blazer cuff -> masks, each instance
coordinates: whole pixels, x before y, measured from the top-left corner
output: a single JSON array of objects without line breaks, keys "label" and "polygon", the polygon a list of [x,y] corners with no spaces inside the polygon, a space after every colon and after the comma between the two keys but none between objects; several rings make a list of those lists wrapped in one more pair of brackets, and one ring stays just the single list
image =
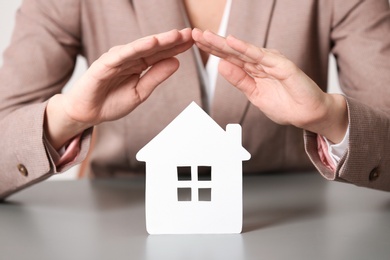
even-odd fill
[{"label": "blazer cuff", "polygon": [[359,101],[349,97],[346,97],[348,112],[348,118],[350,127],[349,132],[348,148],[338,163],[334,172],[332,171],[323,164],[317,152],[317,141],[316,134],[308,131],[304,131],[305,148],[309,157],[318,170],[326,179],[352,183],[358,186],[390,191],[390,175],[386,173],[390,168],[390,160],[387,158],[390,153],[390,147],[388,137],[390,130],[390,118],[386,112],[371,107],[364,104]]},{"label": "blazer cuff", "polygon": [[77,164],[83,161],[86,157],[88,153],[90,147],[90,143],[93,130],[93,128],[89,128],[82,133],[76,136],[65,145],[59,150],[54,149],[50,143],[44,135],[44,140],[45,146],[47,150],[50,161],[54,164],[54,173],[59,173],[63,172]]}]

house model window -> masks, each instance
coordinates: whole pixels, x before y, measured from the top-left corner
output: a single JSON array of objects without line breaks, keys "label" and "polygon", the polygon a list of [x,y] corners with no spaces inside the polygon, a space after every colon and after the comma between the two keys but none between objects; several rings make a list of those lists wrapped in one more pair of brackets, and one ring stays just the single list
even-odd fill
[{"label": "house model window", "polygon": [[193,167],[189,166],[177,166],[178,186],[177,191],[178,197],[178,201],[190,201],[194,202],[201,201],[211,201],[212,187],[211,178],[212,170],[212,166],[197,166]]},{"label": "house model window", "polygon": [[241,126],[237,124],[230,124],[226,126],[226,131],[222,128],[205,112],[195,103],[193,102],[186,108],[164,129],[137,153],[136,158],[140,161],[146,161],[146,187],[145,194],[146,228],[149,234],[207,234],[240,233],[242,228],[242,161],[249,160],[250,154],[241,145]]}]

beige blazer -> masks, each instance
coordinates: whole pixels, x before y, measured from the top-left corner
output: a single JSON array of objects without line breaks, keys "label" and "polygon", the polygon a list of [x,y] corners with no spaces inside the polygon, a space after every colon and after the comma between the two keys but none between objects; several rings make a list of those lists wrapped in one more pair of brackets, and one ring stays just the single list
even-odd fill
[{"label": "beige blazer", "polygon": [[[216,91],[210,114],[224,129],[227,123],[240,123],[243,128],[243,145],[252,155],[251,161],[244,163],[244,171],[255,173],[266,172],[307,170],[316,167],[325,178],[378,189],[390,190],[390,155],[389,132],[390,122],[388,113],[390,105],[390,14],[388,0],[296,0],[233,0],[227,32],[259,46],[277,49],[293,61],[311,77],[325,92],[327,84],[328,55],[331,51],[337,59],[342,89],[348,98],[350,127],[349,147],[334,173],[322,165],[318,157],[316,135],[290,126],[280,126],[269,120],[237,90],[219,76]],[[83,160],[89,148],[90,131],[84,132],[80,153],[75,162],[61,169],[56,169],[54,156],[48,149],[43,136],[43,123],[46,101],[54,94],[59,93],[71,75],[75,65],[76,56],[80,54],[85,56],[89,64],[113,46],[130,42],[143,36],[185,27],[185,21],[181,12],[179,0],[117,0],[113,1],[95,0],[26,0],[17,14],[15,31],[10,46],[4,54],[4,65],[0,71],[0,196],[4,197],[16,191],[66,169]],[[192,101],[201,104],[202,96],[193,51],[188,51],[178,57],[181,65],[179,70],[156,90],[149,99],[129,115],[114,122],[105,123],[96,127],[96,143],[91,155],[89,171],[93,176],[110,176],[144,172],[144,165],[135,159],[135,153],[156,135]]]}]

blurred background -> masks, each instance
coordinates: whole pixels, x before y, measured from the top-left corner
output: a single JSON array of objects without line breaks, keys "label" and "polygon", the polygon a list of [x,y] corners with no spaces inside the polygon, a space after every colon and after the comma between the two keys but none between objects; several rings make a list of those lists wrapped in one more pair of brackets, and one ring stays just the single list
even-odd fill
[{"label": "blurred background", "polygon": [[[23,0],[0,0],[0,53],[2,53],[8,45],[10,41],[11,36],[14,25],[14,19],[15,13],[18,8],[21,4]],[[329,81],[328,85],[330,93],[340,93],[339,83],[337,77],[337,70],[333,56],[330,56],[329,72]],[[85,60],[83,57],[79,57],[77,61],[77,65],[73,75],[71,79],[66,86],[64,90],[65,92],[73,85],[74,81],[78,79],[83,73],[87,68]],[[69,170],[65,173],[51,177],[50,180],[71,180],[76,178],[79,167],[77,166]],[[0,60],[0,65],[2,65],[2,54]]]}]

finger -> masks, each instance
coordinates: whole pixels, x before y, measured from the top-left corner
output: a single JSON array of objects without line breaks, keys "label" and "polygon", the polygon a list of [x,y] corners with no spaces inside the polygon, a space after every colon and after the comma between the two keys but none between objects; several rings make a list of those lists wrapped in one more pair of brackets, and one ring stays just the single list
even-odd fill
[{"label": "finger", "polygon": [[[155,39],[156,46],[152,44],[154,46],[151,48],[145,47],[142,41],[136,43],[133,47],[139,47],[144,49],[144,52],[138,52],[138,55],[134,55],[135,58],[140,57],[145,57],[164,50],[171,49],[183,44],[188,43],[192,43],[193,41],[191,35],[191,28],[187,28],[180,31],[174,30],[164,33],[158,34],[154,36],[146,37],[150,40]],[[129,45],[130,49],[129,48],[130,55],[132,55],[131,51],[133,50],[132,45]],[[122,50],[124,56],[126,54],[126,49]]]},{"label": "finger", "polygon": [[195,45],[200,49],[205,52],[219,57],[223,59],[229,58],[227,57],[229,56],[225,53],[219,51],[215,49],[211,46],[206,43],[207,44],[200,43],[202,42],[196,42]]},{"label": "finger", "polygon": [[227,45],[226,39],[208,31],[203,32],[198,29],[193,29],[193,37],[197,46],[204,51],[219,57],[228,61],[234,64],[243,68],[249,64],[254,62],[252,59],[237,51]]},{"label": "finger", "polygon": [[219,50],[220,49],[216,47],[212,44],[205,40],[203,31],[199,30],[201,29],[194,28],[193,31],[192,35],[196,45],[204,51],[217,56],[221,58],[225,58],[229,55],[228,54]]},{"label": "finger", "polygon": [[203,51],[213,55],[227,60],[232,63],[237,65],[238,66],[243,67],[244,65],[243,61],[239,59],[234,56],[222,51],[218,48],[217,48],[205,40],[203,36],[203,31],[199,30],[201,29],[194,28],[193,31],[192,35],[194,40],[197,47]]},{"label": "finger", "polygon": [[191,29],[187,28],[180,31],[176,30],[171,30],[171,31],[142,38],[128,44],[124,45],[120,48],[115,49],[111,52],[109,52],[102,56],[102,62],[104,62],[106,66],[113,67],[117,66],[129,59],[133,60],[152,55],[157,52],[173,48],[175,46],[180,45],[186,42],[192,42]]},{"label": "finger", "polygon": [[[238,39],[231,35],[229,35],[226,39],[226,44],[237,52],[240,53],[240,57],[244,59],[249,62],[256,63],[261,63],[263,58],[264,58],[264,53],[263,49],[262,49]],[[262,65],[266,65],[268,64],[264,64]]]},{"label": "finger", "polygon": [[277,49],[273,49],[267,48],[263,50],[266,51],[267,51],[274,54],[282,55]]},{"label": "finger", "polygon": [[229,35],[226,40],[227,43],[231,48],[240,53],[248,58],[250,62],[255,63],[261,64],[263,66],[272,68],[273,67],[284,67],[289,64],[287,64],[288,59],[285,57],[278,51],[274,49],[268,49],[260,48],[248,43],[238,39],[233,36]]},{"label": "finger", "polygon": [[176,45],[171,48],[161,51],[157,52],[154,54],[144,58],[145,63],[149,66],[150,66],[160,61],[177,55],[184,52],[192,47],[193,43],[192,41],[188,41],[178,45]]},{"label": "finger", "polygon": [[255,62],[249,57],[248,57],[243,53],[237,51],[230,46],[228,44],[226,38],[220,36],[210,31],[206,30],[203,34],[204,38],[204,42],[205,41],[210,44],[212,49],[222,52],[229,56],[242,60],[244,62]]},{"label": "finger", "polygon": [[251,59],[253,64],[259,64],[255,67],[262,68],[269,75],[277,79],[281,80],[286,79],[299,70],[295,64],[289,60],[278,51],[273,49],[269,49],[259,48],[255,46],[240,40],[232,36],[228,36],[227,41],[228,45],[238,52],[239,52]]},{"label": "finger", "polygon": [[[252,76],[262,76],[260,77],[272,76],[279,79],[287,79],[291,73],[295,71],[295,65],[276,50],[260,48],[229,35],[226,39],[209,31],[202,32],[198,29],[194,29],[192,34],[196,44],[206,51],[222,58],[238,66],[243,67],[249,71]],[[242,61],[242,65],[238,60]],[[257,68],[260,71],[256,71]]]},{"label": "finger", "polygon": [[233,56],[230,56],[224,53],[217,50],[212,49],[207,46],[205,46],[202,44],[198,42],[197,44],[196,42],[197,47],[205,52],[206,52],[212,55],[219,57],[228,61],[238,66],[243,67],[244,67],[244,62],[241,60]]},{"label": "finger", "polygon": [[201,43],[206,44],[207,42],[210,46],[212,48],[219,51],[224,53],[228,55],[239,55],[239,53],[233,49],[229,46],[228,46],[225,38],[218,35],[208,30],[207,30],[203,32],[203,39]]},{"label": "finger", "polygon": [[140,74],[148,68],[158,62],[172,57],[178,54],[187,50],[192,46],[192,42],[187,42],[173,48],[163,51],[157,53],[149,57],[137,59],[138,60],[131,60],[119,65],[117,67],[107,71],[104,73],[101,72],[99,78],[103,78],[123,76],[128,76],[134,74]]},{"label": "finger", "polygon": [[150,68],[141,78],[136,88],[139,98],[140,102],[143,102],[152,93],[154,89],[173,74],[179,67],[179,61],[175,58],[171,58],[164,60],[160,61]]},{"label": "finger", "polygon": [[199,41],[199,39],[200,41],[202,37],[203,39],[203,31],[197,28],[193,28],[192,33],[192,37],[195,42]]},{"label": "finger", "polygon": [[219,71],[224,78],[230,83],[241,91],[250,99],[253,95],[253,94],[256,90],[256,84],[253,78],[248,75],[248,73],[241,68],[225,60],[221,60],[219,66]]},{"label": "finger", "polygon": [[194,28],[192,31],[192,37],[196,45],[201,44],[201,45],[210,49],[212,49],[213,46],[205,40],[204,35],[203,36],[204,32],[203,31],[197,28]]},{"label": "finger", "polygon": [[[174,56],[187,50],[192,46],[192,42],[187,42],[180,45],[173,47],[173,48],[156,53],[151,56],[145,58],[141,58],[136,60],[130,60],[105,73],[104,72],[104,77],[120,76],[125,75],[137,74],[141,74],[145,70],[159,61],[167,59]],[[99,74],[103,76],[103,73]]]},{"label": "finger", "polygon": [[[203,50],[209,52],[209,53],[213,52],[217,56],[225,59],[227,56],[231,56],[233,54],[239,54],[233,50],[233,49],[226,45],[225,40],[224,38],[213,33],[207,30],[203,32],[196,28],[193,31],[192,35],[195,42],[197,46],[202,46]],[[206,39],[207,34],[208,35],[208,39]]]},{"label": "finger", "polygon": [[258,78],[272,78],[274,77],[266,72],[261,64],[247,63],[245,63],[244,69],[251,77]]}]

